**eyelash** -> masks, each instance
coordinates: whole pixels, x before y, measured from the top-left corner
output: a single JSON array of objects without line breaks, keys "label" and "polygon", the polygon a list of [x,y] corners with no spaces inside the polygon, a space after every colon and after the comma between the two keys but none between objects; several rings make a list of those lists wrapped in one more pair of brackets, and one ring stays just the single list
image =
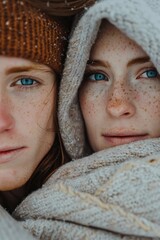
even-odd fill
[{"label": "eyelash", "polygon": [[[143,72],[139,75],[138,75],[137,79],[143,78],[154,79],[158,77],[159,76],[158,72],[156,68],[152,68],[148,69]],[[149,71],[156,72],[156,76],[150,76],[152,77],[145,76],[147,77],[142,77],[142,75],[148,72],[151,72]]]},{"label": "eyelash", "polygon": [[[108,81],[109,79],[107,75],[103,73],[97,71],[93,72],[95,71],[92,71],[85,73],[84,78],[85,80],[96,81],[94,82],[103,81]],[[88,79],[92,76],[97,74],[98,75],[103,75],[105,79],[93,80],[95,79]]]},{"label": "eyelash", "polygon": [[[109,81],[109,77],[105,74],[100,72],[101,71],[88,71],[90,72],[86,72],[84,76],[84,80],[95,81],[95,82],[102,81]],[[138,75],[137,79],[143,78],[146,79],[153,79],[158,78],[159,74],[156,68],[148,68],[150,69],[145,69],[145,71],[144,71],[140,74]],[[96,79],[91,79],[91,76],[97,75],[95,74],[103,75],[104,77],[104,79],[94,80]],[[149,76],[151,77],[147,76],[146,77],[142,76],[142,75],[148,72],[151,72],[149,71],[156,72],[156,76]]]},{"label": "eyelash", "polygon": [[[40,82],[36,79],[30,76],[22,76],[17,78],[19,79],[15,81],[11,84],[11,87],[16,87],[20,89],[21,91],[21,89],[24,90],[30,90],[34,88],[39,86]],[[34,84],[35,83],[28,85],[30,84],[26,85],[28,84],[25,85],[21,84],[17,84],[19,81],[26,80],[24,79],[33,80],[31,81],[36,83]]]}]

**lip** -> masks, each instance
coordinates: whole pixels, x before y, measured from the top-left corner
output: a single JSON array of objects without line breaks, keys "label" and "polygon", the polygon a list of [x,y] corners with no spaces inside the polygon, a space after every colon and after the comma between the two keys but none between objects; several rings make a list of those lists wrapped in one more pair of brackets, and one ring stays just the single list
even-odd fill
[{"label": "lip", "polygon": [[105,139],[105,140],[109,146],[115,146],[129,143],[137,141],[146,139],[148,138],[148,134],[140,134],[121,132],[123,133],[116,133],[102,134],[102,135]]},{"label": "lip", "polygon": [[27,147],[21,146],[23,147],[8,147],[0,148],[0,163],[5,163],[10,161],[14,161],[17,157],[18,155],[19,154]]}]

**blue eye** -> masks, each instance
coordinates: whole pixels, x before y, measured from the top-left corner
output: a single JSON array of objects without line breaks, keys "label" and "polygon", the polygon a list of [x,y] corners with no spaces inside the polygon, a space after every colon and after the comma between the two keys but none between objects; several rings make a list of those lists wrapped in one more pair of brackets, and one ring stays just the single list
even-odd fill
[{"label": "blue eye", "polygon": [[148,78],[153,78],[157,77],[158,73],[157,70],[150,70],[146,71],[146,73]]},{"label": "blue eye", "polygon": [[93,73],[95,74],[91,74],[87,76],[87,79],[94,81],[104,81],[108,80],[108,77],[101,73]]},{"label": "blue eye", "polygon": [[146,78],[157,78],[158,77],[158,73],[156,69],[150,69],[152,70],[148,70],[144,72],[141,76],[141,77]]},{"label": "blue eye", "polygon": [[37,84],[37,81],[33,79],[29,78],[23,78],[19,79],[16,83],[16,85],[30,86],[33,85]]}]

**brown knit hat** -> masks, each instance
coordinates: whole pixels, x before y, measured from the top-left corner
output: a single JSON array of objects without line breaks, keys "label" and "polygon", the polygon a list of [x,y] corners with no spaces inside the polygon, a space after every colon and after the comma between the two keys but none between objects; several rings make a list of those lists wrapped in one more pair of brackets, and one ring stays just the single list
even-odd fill
[{"label": "brown knit hat", "polygon": [[62,69],[62,61],[64,56],[64,52],[67,44],[67,36],[69,32],[69,26],[68,22],[57,17],[50,17],[36,8],[35,8],[25,1],[23,0],[4,0],[0,2],[0,55],[19,57],[25,58],[38,63],[46,64],[59,73]]}]

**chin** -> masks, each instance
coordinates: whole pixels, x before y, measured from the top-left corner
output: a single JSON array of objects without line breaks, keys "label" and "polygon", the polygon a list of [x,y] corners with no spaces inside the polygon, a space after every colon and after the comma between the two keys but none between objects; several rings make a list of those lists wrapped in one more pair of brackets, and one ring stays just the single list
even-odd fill
[{"label": "chin", "polygon": [[2,169],[0,172],[0,191],[9,191],[14,190],[20,188],[25,185],[28,180],[29,180],[30,176],[24,176],[26,177],[22,176],[25,175],[23,172],[21,176],[21,174],[18,174],[16,170]]}]

